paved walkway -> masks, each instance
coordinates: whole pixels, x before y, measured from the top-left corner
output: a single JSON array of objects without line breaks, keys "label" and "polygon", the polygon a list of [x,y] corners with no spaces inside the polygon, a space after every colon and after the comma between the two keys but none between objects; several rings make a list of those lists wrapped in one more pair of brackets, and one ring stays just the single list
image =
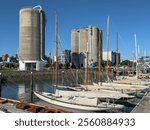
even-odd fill
[{"label": "paved walkway", "polygon": [[131,113],[150,113],[150,92],[145,96],[144,96],[140,103],[135,107]]}]

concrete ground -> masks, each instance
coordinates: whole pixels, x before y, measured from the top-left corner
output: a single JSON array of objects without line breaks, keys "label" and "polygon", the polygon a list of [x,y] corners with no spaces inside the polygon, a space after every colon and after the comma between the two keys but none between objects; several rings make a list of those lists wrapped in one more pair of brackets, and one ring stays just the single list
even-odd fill
[{"label": "concrete ground", "polygon": [[150,92],[148,93],[146,94],[148,95],[145,95],[139,104],[133,109],[132,113],[150,113]]}]

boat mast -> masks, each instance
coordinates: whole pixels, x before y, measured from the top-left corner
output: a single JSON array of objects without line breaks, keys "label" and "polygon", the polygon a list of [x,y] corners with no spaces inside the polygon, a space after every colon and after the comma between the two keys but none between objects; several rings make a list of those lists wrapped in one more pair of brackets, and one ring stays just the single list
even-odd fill
[{"label": "boat mast", "polygon": [[116,34],[116,74],[118,77],[118,58],[119,60],[118,55],[118,31]]},{"label": "boat mast", "polygon": [[58,87],[58,16],[56,12],[55,14],[55,23],[56,21],[55,26],[55,35],[56,49],[56,73],[55,78],[56,90]]},{"label": "boat mast", "polygon": [[86,58],[86,64],[85,77],[85,83],[88,84],[88,70],[89,72],[88,67],[88,58],[89,60],[88,53],[88,43],[87,41],[87,45]]},{"label": "boat mast", "polygon": [[98,53],[98,67],[99,65],[98,70],[99,74],[98,72],[99,76],[99,83],[98,83],[101,87],[102,85],[102,76],[101,67],[102,69],[101,64],[101,58],[102,44],[102,38],[101,40],[102,36],[102,31],[99,31],[99,38],[98,47],[99,45],[98,50],[99,50]]},{"label": "boat mast", "polygon": [[132,53],[133,57],[132,66],[132,75],[134,75],[134,65],[135,55],[133,51]]},{"label": "boat mast", "polygon": [[107,57],[107,67],[106,74],[108,79],[109,75],[108,73],[109,71],[109,67],[108,69],[109,65],[109,60],[108,62],[109,58],[109,38],[110,24],[110,16],[108,16],[107,21],[107,30],[106,39],[106,43]]},{"label": "boat mast", "polygon": [[135,53],[136,65],[136,79],[138,76],[138,56],[137,43],[136,34],[134,34],[135,40]]}]

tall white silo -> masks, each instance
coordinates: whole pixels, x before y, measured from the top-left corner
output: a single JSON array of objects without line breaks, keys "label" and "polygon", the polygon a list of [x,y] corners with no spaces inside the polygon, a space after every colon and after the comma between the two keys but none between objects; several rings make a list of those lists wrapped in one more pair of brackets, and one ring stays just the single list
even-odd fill
[{"label": "tall white silo", "polygon": [[19,37],[19,70],[32,70],[34,69],[39,70],[43,70],[43,59],[45,48],[45,15],[40,6],[39,7],[33,8],[24,8],[20,10],[20,18]]}]

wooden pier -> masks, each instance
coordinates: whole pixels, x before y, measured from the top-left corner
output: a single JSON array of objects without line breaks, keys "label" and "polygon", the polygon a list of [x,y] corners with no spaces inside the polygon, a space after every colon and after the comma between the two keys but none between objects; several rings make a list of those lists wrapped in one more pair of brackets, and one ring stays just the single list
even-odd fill
[{"label": "wooden pier", "polygon": [[150,92],[149,92],[146,94],[145,95],[142,99],[137,105],[131,112],[132,113],[150,113]]}]

